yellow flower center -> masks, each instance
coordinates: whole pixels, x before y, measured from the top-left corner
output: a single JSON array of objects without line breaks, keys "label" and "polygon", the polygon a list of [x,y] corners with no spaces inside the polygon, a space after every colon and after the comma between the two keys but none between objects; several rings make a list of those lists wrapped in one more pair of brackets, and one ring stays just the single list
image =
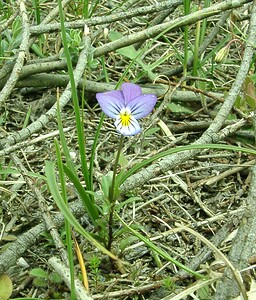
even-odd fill
[{"label": "yellow flower center", "polygon": [[121,125],[124,126],[129,126],[130,124],[131,118],[131,114],[126,110],[122,112],[121,110],[120,115]]}]

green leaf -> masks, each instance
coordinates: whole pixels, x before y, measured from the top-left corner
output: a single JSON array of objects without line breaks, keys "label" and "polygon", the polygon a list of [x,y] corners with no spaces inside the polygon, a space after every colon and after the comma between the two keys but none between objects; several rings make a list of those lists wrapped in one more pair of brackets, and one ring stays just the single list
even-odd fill
[{"label": "green leaf", "polygon": [[[124,47],[117,50],[116,51],[120,54],[128,58],[137,62],[148,75],[151,79],[155,78],[155,76],[152,72],[151,70],[151,66],[144,64],[140,56],[141,56],[142,52],[140,50],[140,52],[135,49],[134,46],[130,45],[131,46]],[[116,31],[110,31],[109,33],[109,37],[111,41],[114,41],[119,39],[123,37],[124,36],[120,33]]]},{"label": "green leaf", "polygon": [[111,171],[109,172],[105,175],[102,176],[101,185],[102,191],[104,195],[105,199],[109,199],[109,192],[112,184],[113,172]]},{"label": "green leaf", "polygon": [[254,110],[256,107],[256,93],[253,79],[251,77],[247,76],[244,82],[243,87],[245,98],[246,103],[249,105],[252,110]]},{"label": "green leaf", "polygon": [[205,286],[205,287],[200,288],[197,292],[196,294],[198,298],[199,299],[203,300],[210,299],[210,297],[209,286]]},{"label": "green leaf", "polygon": [[144,132],[144,137],[152,136],[152,135],[160,130],[160,128],[158,127],[152,127],[150,128]]},{"label": "green leaf", "polygon": [[237,115],[235,114],[230,113],[230,115],[229,113],[226,119],[227,120],[237,120]]},{"label": "green leaf", "polygon": [[49,280],[54,283],[57,284],[61,283],[63,281],[59,274],[55,272],[51,273],[49,276]]},{"label": "green leaf", "polygon": [[133,242],[138,241],[138,237],[134,236],[129,236],[129,237],[124,239],[120,242],[119,249],[121,252],[122,253],[125,249],[126,248],[133,243]]},{"label": "green leaf", "polygon": [[119,160],[118,162],[121,167],[124,167],[128,165],[128,161],[126,157],[123,153],[120,153]]},{"label": "green leaf", "polygon": [[142,198],[138,196],[139,197],[131,197],[128,199],[119,203],[120,204],[116,204],[115,209],[116,212],[120,211],[121,208],[126,205],[130,203],[137,202],[135,201],[142,200]]},{"label": "green leaf", "polygon": [[33,280],[33,284],[37,286],[38,287],[47,287],[48,285],[48,283],[45,278],[35,277]]},{"label": "green leaf", "polygon": [[242,108],[241,107],[244,103],[245,102],[244,98],[243,98],[239,95],[238,95],[235,101],[234,106],[234,107],[238,108]]},{"label": "green leaf", "polygon": [[[115,231],[114,236],[116,238],[122,236],[124,233],[126,237],[127,235],[127,231],[129,234],[129,230],[127,228],[123,227],[121,227],[121,228]],[[131,228],[135,230],[141,230],[145,231],[146,229],[145,227],[139,224],[134,223],[130,225]]]},{"label": "green leaf", "polygon": [[20,16],[16,17],[14,21],[13,20],[12,28],[13,40],[18,39],[16,38],[20,38],[22,30],[21,21],[19,17]]},{"label": "green leaf", "polygon": [[123,181],[124,180],[122,180],[126,173],[126,171],[127,170],[123,169],[116,175],[116,187],[118,190],[120,186]]},{"label": "green leaf", "polygon": [[190,108],[183,105],[178,104],[171,102],[173,103],[168,103],[166,106],[174,113],[183,113],[190,114],[195,113],[193,112],[195,111]]},{"label": "green leaf", "polygon": [[39,277],[41,278],[48,279],[48,273],[41,268],[35,268],[31,270],[30,273],[31,276]]},{"label": "green leaf", "polygon": [[255,110],[256,106],[256,98],[253,97],[249,95],[245,95],[245,100],[248,105],[249,105],[250,109]]},{"label": "green leaf", "polygon": [[[130,45],[131,46],[124,47],[120,49],[117,50],[118,53],[122,55],[131,59],[131,60],[136,59],[142,61],[138,58],[138,53],[135,49],[134,46]],[[110,31],[109,33],[109,37],[111,41],[114,41],[119,39],[123,37],[124,36],[120,33],[116,31]]]},{"label": "green leaf", "polygon": [[7,300],[11,296],[13,288],[12,282],[9,276],[5,274],[4,274],[0,276],[0,300]]}]

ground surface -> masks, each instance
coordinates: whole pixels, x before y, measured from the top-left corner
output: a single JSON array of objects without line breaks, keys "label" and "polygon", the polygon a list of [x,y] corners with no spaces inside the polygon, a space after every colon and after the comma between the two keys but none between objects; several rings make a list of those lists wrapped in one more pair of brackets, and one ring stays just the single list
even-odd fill
[{"label": "ground surface", "polygon": [[[255,149],[254,114],[256,95],[254,84],[255,59],[253,45],[256,33],[256,11],[251,1],[219,1],[206,1],[201,5],[193,0],[185,16],[183,1],[131,1],[92,1],[87,14],[85,1],[63,1],[69,50],[71,55],[86,140],[86,157],[90,160],[95,133],[101,120],[101,113],[95,97],[95,93],[115,89],[118,82],[133,82],[139,84],[145,93],[155,93],[159,98],[152,114],[140,121],[143,130],[141,134],[125,138],[118,171],[127,170],[158,154],[160,159],[154,159],[129,177],[121,186],[116,208],[118,214],[126,223],[169,255],[171,259],[141,241],[114,216],[113,226],[114,235],[111,252],[121,259],[120,265],[116,264],[77,230],[72,230],[85,262],[90,292],[84,299],[233,299],[241,292],[245,298],[253,299],[255,272],[255,180],[254,161]],[[67,145],[82,185],[86,189],[81,167],[75,111],[68,83],[67,62],[60,31],[58,5],[53,1],[0,1],[1,58],[0,82],[1,130],[0,193],[1,197],[0,274],[7,273],[13,284],[12,298],[70,299],[67,277],[64,273],[67,237],[62,215],[49,190],[45,175],[45,161],[56,161],[54,138],[60,139],[56,114],[56,98],[60,101],[62,119]],[[100,226],[108,226],[107,203],[102,201],[102,177],[112,172],[120,138],[111,119],[104,118],[95,151],[92,190],[97,193],[96,203],[103,213],[98,228],[93,226],[72,183],[66,178],[67,194],[72,211],[83,228],[92,234],[102,234]],[[161,155],[164,151],[195,144],[223,144],[222,149],[197,149]],[[82,284],[82,275],[76,252],[74,252],[75,274]],[[184,271],[172,259],[203,276],[204,280]],[[246,151],[228,150],[225,146],[244,147]],[[62,259],[60,271],[50,260]],[[244,269],[241,280],[233,274]],[[83,28],[87,23],[90,33]],[[86,23],[83,19],[83,15],[89,17]],[[58,24],[51,27],[47,24]]]}]

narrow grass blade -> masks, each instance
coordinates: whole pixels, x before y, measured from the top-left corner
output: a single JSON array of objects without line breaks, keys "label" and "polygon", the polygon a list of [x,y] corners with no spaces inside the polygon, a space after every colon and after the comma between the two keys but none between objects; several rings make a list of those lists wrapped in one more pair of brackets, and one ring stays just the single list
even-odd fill
[{"label": "narrow grass blade", "polygon": [[254,155],[256,155],[256,151],[252,149],[248,148],[234,146],[230,145],[218,144],[199,144],[201,145],[196,145],[180,146],[161,152],[155,155],[150,158],[138,163],[124,174],[123,176],[119,178],[119,185],[120,185],[128,178],[142,168],[146,166],[152,162],[158,159],[171,154],[196,149],[213,149],[226,150],[233,151],[242,152]]},{"label": "narrow grass blade", "polygon": [[92,187],[90,182],[89,171],[87,166],[85,141],[83,123],[80,116],[80,112],[79,103],[74,76],[72,63],[71,58],[69,51],[64,20],[64,15],[63,13],[61,0],[58,0],[60,19],[61,26],[62,40],[64,48],[64,52],[67,63],[68,71],[72,92],[73,104],[75,113],[76,125],[78,140],[79,150],[82,170],[85,182],[88,189],[91,190]]},{"label": "narrow grass blade", "polygon": [[[183,71],[183,76],[187,76],[187,67],[188,63],[189,45],[189,27],[187,24],[184,28],[184,54]],[[190,13],[190,0],[185,0],[184,3],[184,14],[187,15]]]},{"label": "narrow grass blade", "polygon": [[58,96],[57,103],[57,118],[59,133],[61,144],[65,157],[66,162],[69,168],[75,173],[75,169],[74,164],[71,158],[64,133],[62,121],[61,116],[61,114],[59,102],[59,98]]},{"label": "narrow grass blade", "polygon": [[64,169],[65,174],[66,174],[75,187],[78,193],[81,198],[83,204],[93,224],[96,225],[96,221],[99,217],[99,214],[94,202],[92,199],[94,199],[94,197],[90,197],[91,193],[90,194],[86,192],[85,188],[82,185],[77,175],[73,173],[71,169],[64,165],[63,167]]},{"label": "narrow grass blade", "polygon": [[116,215],[119,220],[131,233],[137,237],[142,241],[153,251],[154,251],[160,255],[160,256],[173,263],[178,267],[199,278],[203,278],[205,277],[200,274],[192,270],[173,258],[166,252],[160,248],[158,247],[148,239],[146,238],[138,232],[130,227],[129,225],[124,222],[118,214],[116,214]]},{"label": "narrow grass blade", "polygon": [[201,25],[201,21],[198,21],[196,25],[196,34],[195,39],[194,50],[193,69],[192,74],[193,76],[197,76],[198,74],[198,70],[200,66],[200,58],[198,56],[199,47],[200,33]]},{"label": "narrow grass blade", "polygon": [[[76,300],[75,283],[74,260],[73,257],[73,246],[71,234],[71,227],[69,222],[65,218],[65,223],[66,239],[68,258],[69,262],[70,280],[70,288],[71,292],[70,296],[71,300]],[[54,140],[55,146],[57,159],[57,163],[59,172],[59,177],[61,185],[61,193],[63,200],[66,205],[68,205],[68,200],[66,186],[66,182],[63,167],[60,148],[58,143],[56,139]]]},{"label": "narrow grass blade", "polygon": [[110,252],[94,239],[89,232],[86,231],[77,220],[70,210],[69,208],[63,200],[63,199],[59,191],[59,188],[56,179],[55,171],[54,166],[54,162],[48,161],[46,161],[45,166],[45,171],[47,179],[48,186],[53,197],[57,205],[61,211],[63,215],[69,222],[74,228],[75,230],[83,236],[89,241],[96,247],[104,253],[114,260],[118,260],[118,259],[115,255]]}]

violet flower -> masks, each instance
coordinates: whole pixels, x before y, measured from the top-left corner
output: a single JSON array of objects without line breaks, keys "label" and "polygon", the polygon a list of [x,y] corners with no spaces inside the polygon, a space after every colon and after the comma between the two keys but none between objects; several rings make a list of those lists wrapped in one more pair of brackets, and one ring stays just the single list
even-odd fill
[{"label": "violet flower", "polygon": [[140,132],[141,130],[140,126],[137,120],[146,116],[152,111],[157,101],[157,97],[152,94],[142,94],[142,90],[138,85],[131,83],[122,83],[122,90],[117,90],[100,93],[96,93],[96,98],[101,108],[105,114],[111,118],[115,119],[115,125],[118,132],[125,136],[131,136],[136,134]]}]

